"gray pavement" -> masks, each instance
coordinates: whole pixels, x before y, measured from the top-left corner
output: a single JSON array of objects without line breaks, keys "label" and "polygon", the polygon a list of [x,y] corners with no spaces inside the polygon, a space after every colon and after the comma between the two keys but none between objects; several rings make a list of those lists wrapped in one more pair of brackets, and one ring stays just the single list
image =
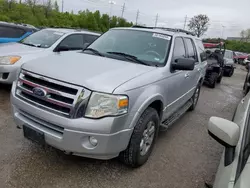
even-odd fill
[{"label": "gray pavement", "polygon": [[229,119],[231,119],[238,102],[242,97],[242,88],[246,72],[238,66],[232,78],[223,77],[222,83],[214,89],[210,89],[205,86],[202,89],[198,105],[194,112],[188,112],[166,132],[161,133],[151,156],[147,164],[138,169],[131,169],[118,162],[118,160],[103,161],[71,156],[67,156],[53,149],[40,147],[23,138],[21,130],[17,129],[12,119],[9,98],[10,89],[6,86],[0,85],[0,188],[52,188],[56,187],[61,188],[73,188],[80,187],[93,188],[97,187],[102,188],[138,187],[142,188],[204,188],[204,181],[213,182],[214,177],[220,158],[222,147],[208,136],[206,127],[209,117],[214,115]]}]

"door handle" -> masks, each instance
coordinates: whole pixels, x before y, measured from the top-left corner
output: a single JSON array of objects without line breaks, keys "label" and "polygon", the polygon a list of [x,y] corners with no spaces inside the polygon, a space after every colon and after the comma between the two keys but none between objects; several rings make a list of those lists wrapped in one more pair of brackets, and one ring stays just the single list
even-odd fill
[{"label": "door handle", "polygon": [[189,78],[189,74],[187,72],[185,75],[185,78]]}]

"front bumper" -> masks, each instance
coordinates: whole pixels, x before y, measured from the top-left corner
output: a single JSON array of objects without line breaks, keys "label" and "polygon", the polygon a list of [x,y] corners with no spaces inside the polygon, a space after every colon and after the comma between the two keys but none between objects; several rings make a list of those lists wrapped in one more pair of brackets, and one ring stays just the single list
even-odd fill
[{"label": "front bumper", "polygon": [[17,75],[17,71],[18,71],[20,67],[13,65],[0,65],[0,83],[8,84],[12,84],[16,79]]},{"label": "front bumper", "polygon": [[[109,117],[101,119],[96,120],[84,118],[76,119],[68,119],[41,109],[21,100],[13,95],[16,88],[12,87],[11,102],[12,102],[13,114],[15,123],[21,128],[25,125],[40,131],[44,133],[45,139],[46,144],[47,144],[65,152],[80,156],[99,159],[110,159],[118,156],[120,152],[126,149],[130,139],[133,129],[124,129],[124,125],[126,121],[123,117]],[[96,146],[91,145],[89,139],[90,135],[97,139],[98,143]],[[119,129],[119,127],[123,127]],[[114,126],[116,129],[115,131]]]}]

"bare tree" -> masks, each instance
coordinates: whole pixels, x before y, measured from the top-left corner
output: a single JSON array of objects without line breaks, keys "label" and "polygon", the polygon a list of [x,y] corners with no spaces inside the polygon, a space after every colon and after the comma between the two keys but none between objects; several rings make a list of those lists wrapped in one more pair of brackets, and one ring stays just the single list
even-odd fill
[{"label": "bare tree", "polygon": [[241,40],[247,42],[250,40],[250,29],[245,29],[247,30],[243,30],[240,32]]},{"label": "bare tree", "polygon": [[208,29],[209,23],[209,19],[207,15],[200,14],[200,15],[195,16],[190,20],[188,26],[190,31],[191,30],[193,32],[199,37],[205,34],[205,33]]}]

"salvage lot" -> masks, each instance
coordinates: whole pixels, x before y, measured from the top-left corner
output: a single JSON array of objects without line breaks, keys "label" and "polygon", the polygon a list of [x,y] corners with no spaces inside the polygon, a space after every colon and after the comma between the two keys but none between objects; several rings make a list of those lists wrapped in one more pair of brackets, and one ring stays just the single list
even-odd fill
[{"label": "salvage lot", "polygon": [[231,119],[234,111],[239,101],[242,97],[242,89],[244,80],[246,73],[242,68],[238,66],[232,78],[223,77],[222,83],[213,90],[203,86],[197,107],[194,112],[189,112],[176,122],[172,128],[166,132],[160,133],[156,146],[149,160],[145,165],[138,169],[132,169],[128,168],[116,160],[104,161],[89,159],[72,156],[67,156],[58,152],[54,149],[42,148],[23,138],[21,130],[17,129],[12,119],[9,98],[10,88],[0,85],[0,188],[11,187],[40,188],[63,187],[105,187],[109,188],[114,187],[142,187],[187,188],[204,187],[204,181],[213,182],[214,176],[221,156],[222,148],[219,144],[208,136],[206,128],[209,117],[214,115],[229,119]]}]

